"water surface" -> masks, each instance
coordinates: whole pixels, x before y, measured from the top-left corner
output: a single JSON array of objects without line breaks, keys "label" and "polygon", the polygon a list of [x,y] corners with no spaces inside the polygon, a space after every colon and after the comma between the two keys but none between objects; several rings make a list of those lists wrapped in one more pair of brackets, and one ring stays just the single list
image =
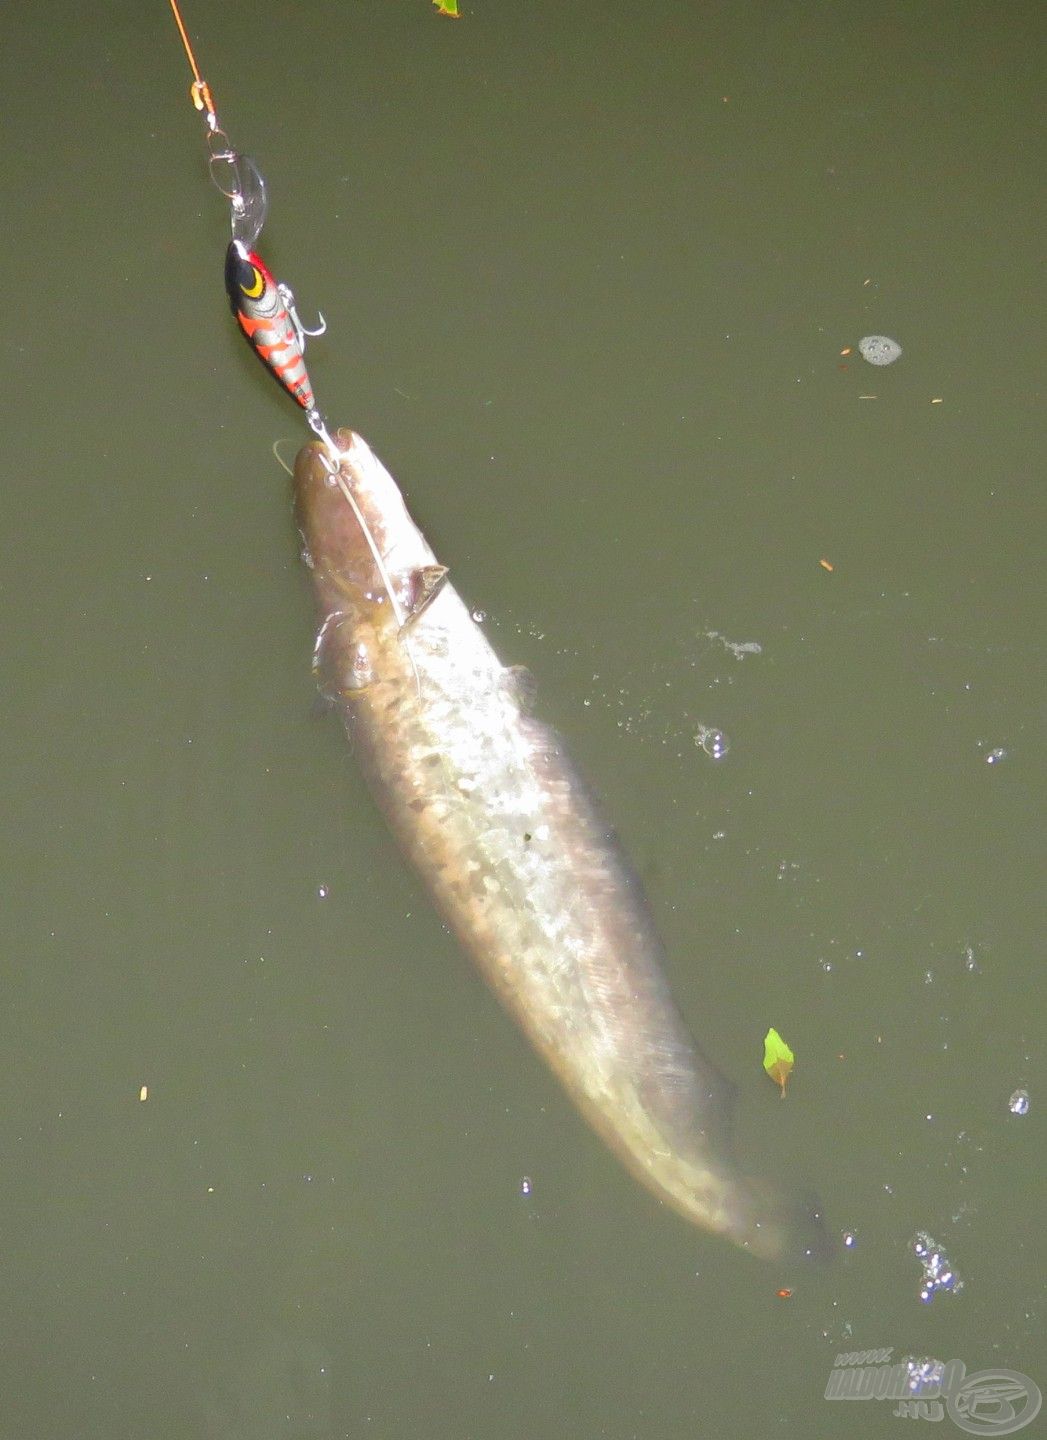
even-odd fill
[{"label": "water surface", "polygon": [[[302,438],[301,420],[241,344],[221,290],[226,230],[167,8],[109,1],[60,26],[43,6],[9,24],[0,61],[10,129],[0,164],[7,320],[3,587],[3,1219],[0,1434],[21,1437],[628,1437],[883,1434],[888,1412],[822,1399],[835,1354],[873,1346],[1018,1369],[1043,1386],[1043,842],[1042,5],[727,5],[472,4],[455,25],[412,3],[188,6],[187,17],[228,131],[258,158],[272,193],[263,253],[330,330],[308,353],[321,405],[377,447],[507,663],[523,663],[636,857],[670,949],[673,988],[696,1035],[740,1088],[739,1141],[749,1163],[813,1186],[858,1246],[822,1275],[762,1266],[659,1209],[587,1131],[444,934],[371,808],[343,736],[311,713],[311,608],[273,440]],[[922,1227],[946,1243],[966,1289],[921,1307],[908,1239]],[[785,1103],[759,1069],[769,1023],[799,1057]],[[854,348],[867,333],[897,337],[903,358],[874,371]],[[723,729],[731,749],[716,762],[693,743],[702,726]],[[1006,1112],[1017,1085],[1032,1094],[1026,1118]]]}]

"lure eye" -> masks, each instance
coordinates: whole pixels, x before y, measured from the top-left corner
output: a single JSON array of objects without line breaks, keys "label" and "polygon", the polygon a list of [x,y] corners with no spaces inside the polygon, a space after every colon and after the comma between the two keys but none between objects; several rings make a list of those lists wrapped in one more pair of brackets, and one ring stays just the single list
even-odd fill
[{"label": "lure eye", "polygon": [[225,276],[226,290],[235,313],[239,313],[242,300],[259,300],[266,290],[266,272],[239,241],[233,240],[228,247],[226,254]]},{"label": "lure eye", "polygon": [[240,288],[244,296],[251,299],[257,299],[263,294],[265,287],[265,279],[261,271],[255,266],[250,266],[252,278],[250,283],[240,282]]}]

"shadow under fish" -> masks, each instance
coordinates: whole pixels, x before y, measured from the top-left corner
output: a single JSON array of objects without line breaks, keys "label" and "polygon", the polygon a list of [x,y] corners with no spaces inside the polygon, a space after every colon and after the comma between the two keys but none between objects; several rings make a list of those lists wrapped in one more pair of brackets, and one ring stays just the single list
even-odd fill
[{"label": "shadow under fish", "polygon": [[825,1256],[830,1248],[817,1206],[739,1173],[730,1145],[731,1086],[697,1048],[672,1000],[663,971],[664,951],[639,881],[554,731],[530,714],[531,687],[502,664],[411,518],[396,483],[360,436],[340,430],[338,467],[319,441],[303,447],[294,469],[296,508],[320,619],[314,662],[324,690],[340,709],[375,798],[446,921],[589,1123],[649,1189],[690,1220],[765,1258]]}]

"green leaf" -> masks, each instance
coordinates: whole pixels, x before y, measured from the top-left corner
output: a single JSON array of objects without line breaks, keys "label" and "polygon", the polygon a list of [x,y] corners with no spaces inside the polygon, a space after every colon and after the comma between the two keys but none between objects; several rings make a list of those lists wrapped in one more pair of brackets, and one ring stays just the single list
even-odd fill
[{"label": "green leaf", "polygon": [[459,18],[459,14],[457,0],[433,0],[438,13],[453,18]]},{"label": "green leaf", "polygon": [[792,1051],[773,1027],[768,1030],[765,1040],[764,1068],[772,1080],[781,1087],[781,1094],[784,1099],[786,1082],[794,1064],[794,1056]]}]

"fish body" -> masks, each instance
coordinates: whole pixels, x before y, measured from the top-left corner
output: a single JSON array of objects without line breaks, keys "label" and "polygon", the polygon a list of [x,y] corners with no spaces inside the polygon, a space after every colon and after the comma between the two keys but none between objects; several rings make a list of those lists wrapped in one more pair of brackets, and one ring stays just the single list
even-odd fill
[{"label": "fish body", "polygon": [[730,1085],[698,1050],[671,997],[662,969],[663,948],[638,880],[554,731],[530,715],[530,687],[518,672],[502,664],[411,518],[395,482],[360,436],[343,429],[336,438],[343,457],[336,475],[322,444],[304,446],[295,465],[296,511],[321,621],[315,657],[327,692],[338,704],[375,797],[446,921],[590,1124],[654,1193],[694,1222],[770,1259],[824,1249],[818,1217],[738,1172],[729,1149]]}]

